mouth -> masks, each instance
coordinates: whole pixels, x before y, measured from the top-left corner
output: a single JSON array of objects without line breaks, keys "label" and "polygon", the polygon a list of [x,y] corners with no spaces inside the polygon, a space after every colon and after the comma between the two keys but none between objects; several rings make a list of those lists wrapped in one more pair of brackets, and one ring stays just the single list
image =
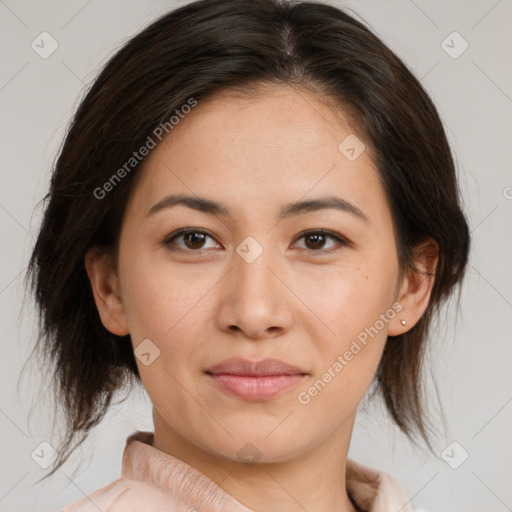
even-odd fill
[{"label": "mouth", "polygon": [[306,376],[301,374],[289,375],[255,376],[249,376],[226,374],[208,374],[209,376],[218,387],[229,394],[247,400],[257,401],[270,399],[298,384]]},{"label": "mouth", "polygon": [[253,361],[242,359],[231,359],[207,369],[205,373],[220,390],[231,396],[254,401],[267,400],[289,390],[303,380],[309,374],[296,367],[275,359],[267,359],[260,361]]}]

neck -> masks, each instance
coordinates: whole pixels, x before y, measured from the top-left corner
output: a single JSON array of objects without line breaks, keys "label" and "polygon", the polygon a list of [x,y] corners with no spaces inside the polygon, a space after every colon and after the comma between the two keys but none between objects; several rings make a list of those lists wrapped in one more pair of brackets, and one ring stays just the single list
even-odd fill
[{"label": "neck", "polygon": [[348,495],[345,485],[345,466],[353,423],[341,427],[319,445],[282,461],[271,463],[244,463],[205,451],[194,445],[170,427],[158,414],[154,414],[155,434],[153,447],[170,454],[195,468],[217,484],[227,493],[254,512],[328,512],[358,512]]}]

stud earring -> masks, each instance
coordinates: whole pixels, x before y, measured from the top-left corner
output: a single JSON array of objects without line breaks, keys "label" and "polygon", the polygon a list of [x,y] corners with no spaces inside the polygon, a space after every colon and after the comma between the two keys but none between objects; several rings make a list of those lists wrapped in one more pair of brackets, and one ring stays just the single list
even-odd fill
[{"label": "stud earring", "polygon": [[405,326],[407,322],[405,322],[407,321],[402,319],[401,322],[401,324]]}]

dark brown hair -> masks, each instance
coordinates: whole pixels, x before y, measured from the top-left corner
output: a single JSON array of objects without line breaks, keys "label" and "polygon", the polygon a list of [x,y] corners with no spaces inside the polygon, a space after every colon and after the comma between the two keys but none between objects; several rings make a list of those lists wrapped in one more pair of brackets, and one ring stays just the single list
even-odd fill
[{"label": "dark brown hair", "polygon": [[[417,433],[429,444],[421,382],[424,349],[432,317],[464,277],[470,243],[468,226],[461,208],[454,163],[441,120],[426,92],[400,59],[362,23],[337,8],[323,3],[270,0],[198,0],[164,15],[131,39],[108,61],[82,101],[70,125],[54,167],[48,194],[44,197],[45,213],[26,273],[39,311],[39,334],[36,345],[66,419],[66,433],[58,450],[59,456],[50,477],[103,418],[116,393],[127,385],[141,384],[129,336],[119,337],[109,332],[101,323],[84,265],[85,252],[96,246],[117,258],[118,239],[126,203],[143,165],[135,165],[105,198],[97,199],[94,193],[120,169],[161,123],[165,122],[192,98],[199,102],[221,90],[250,91],[263,84],[281,84],[311,90],[350,112],[351,116],[370,147],[387,195],[397,237],[397,252],[401,269],[413,268],[414,248],[428,236],[439,245],[439,256],[429,306],[416,326],[387,342],[374,383],[383,397],[387,410],[400,429],[414,441]],[[79,434],[80,441],[71,446]]]}]

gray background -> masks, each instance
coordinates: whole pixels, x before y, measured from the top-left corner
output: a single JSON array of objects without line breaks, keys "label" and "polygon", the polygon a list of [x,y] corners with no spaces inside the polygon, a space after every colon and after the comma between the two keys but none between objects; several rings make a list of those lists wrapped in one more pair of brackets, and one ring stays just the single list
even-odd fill
[{"label": "gray background", "polygon": [[[473,236],[472,252],[458,317],[452,302],[438,331],[434,331],[430,360],[446,412],[447,428],[437,442],[437,456],[414,448],[393,426],[378,403],[360,412],[349,456],[360,462],[388,472],[401,484],[415,509],[432,512],[497,511],[512,510],[512,398],[511,355],[512,279],[510,267],[512,242],[510,223],[512,210],[511,139],[511,0],[489,1],[364,0],[334,4],[347,6],[364,19],[416,73],[438,106],[456,155],[463,197]],[[152,430],[150,401],[142,391],[135,394],[125,404],[113,406],[104,422],[94,430],[88,441],[50,481],[33,485],[46,472],[35,463],[30,454],[43,442],[53,443],[50,402],[36,402],[41,379],[34,367],[17,388],[19,374],[33,344],[35,323],[31,304],[22,311],[22,278],[42,213],[35,206],[47,191],[51,166],[71,115],[102,62],[131,35],[179,3],[159,1],[28,1],[0,0],[0,66],[1,157],[0,218],[1,239],[0,292],[1,345],[0,370],[1,395],[0,408],[0,511],[54,511],[117,479],[126,438],[134,429]],[[48,31],[60,46],[45,60],[31,48],[31,43],[42,31]],[[468,42],[469,48],[456,59],[447,54],[441,43],[455,30]],[[449,453],[452,464],[460,462],[465,450],[470,456],[455,470],[440,456],[446,446],[455,441],[459,444]],[[461,39],[447,39],[453,53],[463,48]],[[73,475],[71,470],[82,460],[79,472]]]}]

